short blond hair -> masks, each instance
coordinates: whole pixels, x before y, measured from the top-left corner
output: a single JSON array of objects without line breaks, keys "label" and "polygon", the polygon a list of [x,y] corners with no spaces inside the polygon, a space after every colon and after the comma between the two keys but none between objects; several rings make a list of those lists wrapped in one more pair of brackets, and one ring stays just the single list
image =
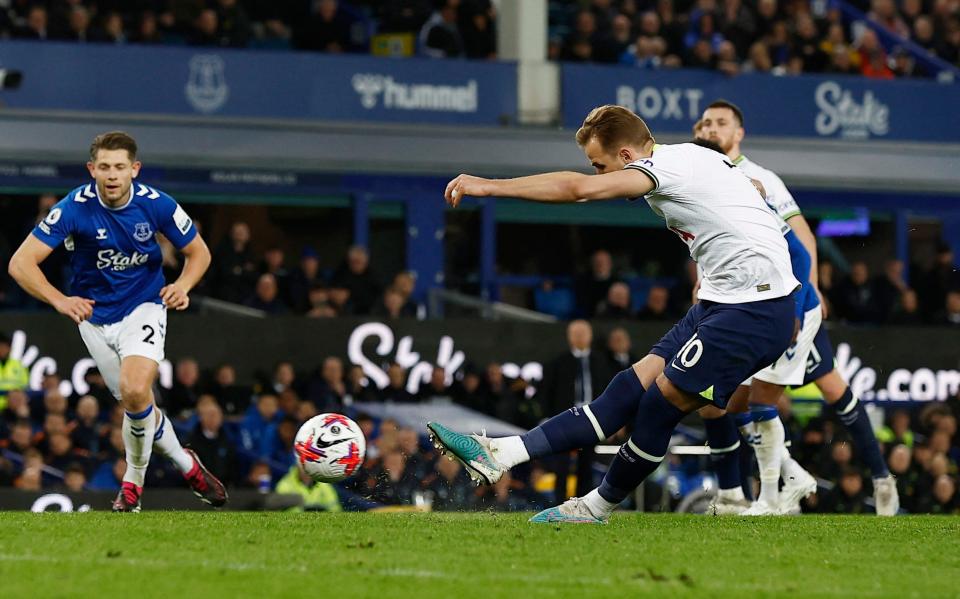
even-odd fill
[{"label": "short blond hair", "polygon": [[582,125],[576,133],[576,141],[581,147],[586,145],[590,140],[595,139],[605,151],[616,151],[618,146],[629,145],[640,148],[653,141],[653,137],[647,125],[641,118],[631,111],[623,107],[614,105],[605,105],[593,109],[584,120]]}]

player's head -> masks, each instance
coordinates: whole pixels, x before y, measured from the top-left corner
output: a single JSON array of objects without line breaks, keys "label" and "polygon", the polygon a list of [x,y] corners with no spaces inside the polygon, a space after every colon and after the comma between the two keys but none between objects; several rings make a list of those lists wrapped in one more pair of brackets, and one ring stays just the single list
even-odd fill
[{"label": "player's head", "polygon": [[134,178],[139,174],[141,164],[137,159],[137,143],[129,134],[119,131],[113,131],[98,135],[93,141],[90,147],[90,160],[87,164],[90,174],[96,181],[97,189],[101,199],[107,204],[116,205],[126,201]]},{"label": "player's head", "polygon": [[716,142],[727,155],[733,152],[739,153],[739,146],[743,139],[745,133],[744,128],[743,114],[739,107],[728,101],[719,99],[709,104],[701,118],[702,127],[698,136]]},{"label": "player's head", "polygon": [[593,109],[587,116],[576,134],[576,141],[583,150],[591,164],[599,174],[615,171],[636,160],[650,155],[655,141],[645,122],[633,112],[623,107],[612,105],[605,105]]},{"label": "player's head", "polygon": [[692,132],[694,139],[698,139],[702,137],[703,120],[699,118],[694,124],[692,128]]}]

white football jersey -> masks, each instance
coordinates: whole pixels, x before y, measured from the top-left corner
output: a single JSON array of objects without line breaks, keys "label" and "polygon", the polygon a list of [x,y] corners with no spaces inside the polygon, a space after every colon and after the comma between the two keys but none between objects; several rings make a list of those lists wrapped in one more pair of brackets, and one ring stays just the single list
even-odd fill
[{"label": "white football jersey", "polygon": [[802,212],[794,198],[778,175],[771,171],[753,162],[742,154],[733,162],[751,178],[758,180],[763,184],[766,192],[766,201],[784,221]]},{"label": "white football jersey", "polygon": [[726,304],[751,302],[787,296],[800,285],[793,275],[787,246],[777,218],[747,176],[721,153],[690,143],[673,145],[657,145],[652,156],[625,166],[645,172],[653,181],[656,187],[644,197],[653,211],[664,218],[668,228],[678,234],[687,245],[702,274],[698,298]]}]

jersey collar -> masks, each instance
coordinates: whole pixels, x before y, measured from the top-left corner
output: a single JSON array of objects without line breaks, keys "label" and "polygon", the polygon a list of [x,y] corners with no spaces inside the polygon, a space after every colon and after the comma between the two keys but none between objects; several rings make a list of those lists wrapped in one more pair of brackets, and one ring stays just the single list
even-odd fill
[{"label": "jersey collar", "polygon": [[98,187],[95,182],[92,186],[96,194],[98,201],[102,207],[108,210],[113,211],[118,211],[122,210],[131,204],[135,195],[132,184],[129,193],[129,198],[127,202],[121,206],[116,207],[112,207],[108,205],[100,198]]},{"label": "jersey collar", "polygon": [[737,158],[733,160],[733,165],[738,165],[746,159],[745,155],[741,153]]}]

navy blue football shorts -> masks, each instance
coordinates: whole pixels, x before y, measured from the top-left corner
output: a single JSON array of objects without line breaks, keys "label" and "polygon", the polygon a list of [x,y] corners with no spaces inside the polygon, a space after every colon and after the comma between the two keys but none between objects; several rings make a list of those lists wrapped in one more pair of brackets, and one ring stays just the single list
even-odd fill
[{"label": "navy blue football shorts", "polygon": [[725,304],[709,301],[702,301],[694,305],[680,321],[655,344],[650,353],[662,357],[666,362],[664,374],[678,388],[688,393],[699,394],[719,407],[724,408],[731,395],[741,383],[779,358],[790,345],[794,330],[795,310],[794,293],[784,297],[748,303]]}]

